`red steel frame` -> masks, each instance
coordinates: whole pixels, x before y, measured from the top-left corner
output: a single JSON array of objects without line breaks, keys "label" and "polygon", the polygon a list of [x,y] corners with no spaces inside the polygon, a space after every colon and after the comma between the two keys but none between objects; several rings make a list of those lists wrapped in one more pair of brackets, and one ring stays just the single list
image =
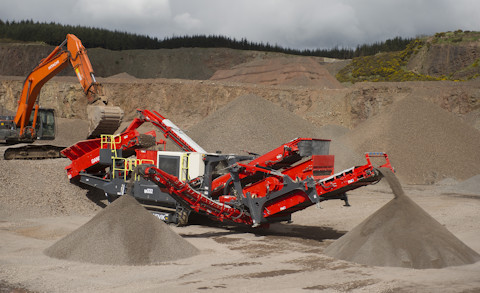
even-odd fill
[{"label": "red steel frame", "polygon": [[[143,110],[138,109],[140,116],[134,119],[124,132],[114,138],[118,139],[117,143],[113,144],[113,148],[117,149],[128,150],[137,148],[138,137],[140,134],[137,130],[143,123],[150,122],[163,132],[165,137],[169,137],[180,147],[185,151],[196,152],[203,152],[205,151],[187,136],[170,121],[155,111]],[[82,171],[98,171],[106,168],[99,165],[99,157],[101,146],[101,138],[81,141],[61,151],[61,153],[73,162],[65,168],[69,179],[76,178]],[[155,131],[144,133],[156,137]],[[162,139],[159,143],[165,143]]]},{"label": "red steel frame", "polygon": [[[387,162],[379,167],[387,167],[393,170],[388,157],[385,153],[366,153],[367,165],[353,167],[323,179],[314,180],[312,176],[306,175],[301,171],[304,166],[310,164],[310,160],[288,169],[282,173],[244,164],[236,163],[241,169],[242,178],[261,172],[270,175],[264,179],[244,188],[241,200],[245,203],[255,199],[257,203],[262,202],[261,209],[262,216],[268,224],[268,219],[290,214],[324,200],[333,199],[347,191],[378,182],[382,177],[371,163],[370,156],[383,156]],[[202,211],[221,221],[225,220],[257,226],[259,223],[253,217],[255,205],[251,205],[247,210],[233,206],[234,202],[239,200],[235,197],[230,195],[220,196],[217,201],[195,190],[186,182],[182,182],[178,178],[152,166],[148,166],[144,171],[144,176],[167,190],[178,201],[196,211]],[[269,202],[268,197],[273,192],[281,193],[284,186],[293,183],[290,172],[297,174],[296,178],[298,187],[293,190],[289,190]],[[310,168],[306,168],[306,173],[311,172]]]}]

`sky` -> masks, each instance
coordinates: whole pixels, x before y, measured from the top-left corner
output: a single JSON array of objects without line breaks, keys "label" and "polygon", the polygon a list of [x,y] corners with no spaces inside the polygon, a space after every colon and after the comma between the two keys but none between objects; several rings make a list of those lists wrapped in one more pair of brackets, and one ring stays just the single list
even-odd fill
[{"label": "sky", "polygon": [[4,21],[13,21],[28,20],[95,27],[145,35],[162,39],[166,37],[192,35],[221,35],[239,40],[245,38],[249,41],[267,43],[293,49],[306,49],[353,48],[359,45],[383,41],[396,37],[410,38],[455,30],[480,30],[480,0],[235,0],[0,0],[0,19]]}]

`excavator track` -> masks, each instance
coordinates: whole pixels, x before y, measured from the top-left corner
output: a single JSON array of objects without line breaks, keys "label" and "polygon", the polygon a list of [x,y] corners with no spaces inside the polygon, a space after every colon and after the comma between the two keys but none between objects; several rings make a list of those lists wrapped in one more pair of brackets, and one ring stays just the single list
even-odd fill
[{"label": "excavator track", "polygon": [[27,145],[19,147],[11,148],[6,149],[4,153],[4,160],[17,160],[21,159],[30,160],[47,159],[58,158],[65,157],[60,153],[65,147],[49,145]]},{"label": "excavator track", "polygon": [[119,127],[122,121],[124,113],[120,107],[113,106],[99,105],[87,105],[87,114],[89,122],[89,132],[88,139],[97,138],[104,134],[114,134]]}]

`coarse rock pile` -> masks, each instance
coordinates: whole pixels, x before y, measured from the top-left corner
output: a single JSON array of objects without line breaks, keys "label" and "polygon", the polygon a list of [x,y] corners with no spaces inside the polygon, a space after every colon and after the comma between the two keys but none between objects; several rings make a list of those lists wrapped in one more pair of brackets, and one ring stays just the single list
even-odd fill
[{"label": "coarse rock pile", "polygon": [[388,153],[398,176],[402,181],[413,184],[430,184],[449,177],[461,180],[480,174],[480,131],[464,123],[456,117],[437,106],[420,98],[414,97],[407,97],[389,106],[387,110],[367,120],[341,138],[342,143],[351,147],[359,153],[370,151],[383,151]]},{"label": "coarse rock pile", "polygon": [[398,180],[390,170],[385,168],[380,168],[382,173],[387,180],[395,196],[392,200],[357,226],[337,240],[325,249],[325,254],[336,258],[368,265],[404,267],[419,269],[438,268],[470,264],[480,260],[480,255],[460,241],[441,224],[433,218],[407,196],[404,193]]},{"label": "coarse rock pile", "polygon": [[56,258],[91,263],[115,265],[145,265],[191,257],[199,253],[198,249],[182,238],[172,230],[165,223],[158,219],[141,206],[133,197],[126,195],[121,197],[96,215],[88,222],[45,250],[46,255]]},{"label": "coarse rock pile", "polygon": [[292,58],[283,57],[261,60],[257,60],[237,65],[230,69],[217,71],[209,80],[215,80],[272,85],[307,86],[334,89],[344,88],[327,70],[314,59],[302,57]]}]

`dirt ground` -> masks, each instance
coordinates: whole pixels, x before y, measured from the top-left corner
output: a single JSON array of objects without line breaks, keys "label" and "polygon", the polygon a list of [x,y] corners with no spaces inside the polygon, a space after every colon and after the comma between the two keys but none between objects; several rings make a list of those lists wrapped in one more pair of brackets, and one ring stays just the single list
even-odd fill
[{"label": "dirt ground", "polygon": [[[321,253],[326,247],[390,200],[393,196],[388,186],[382,182],[350,193],[351,207],[344,207],[340,201],[322,202],[322,209],[311,207],[294,215],[292,224],[275,224],[268,230],[258,230],[205,221],[185,227],[170,227],[200,250],[200,254],[194,257],[148,266],[121,266],[99,265],[55,259],[45,255],[43,251],[58,240],[87,222],[94,214],[82,216],[78,215],[45,216],[37,217],[23,216],[20,209],[13,215],[0,210],[0,279],[10,286],[37,292],[156,292],[163,290],[174,292],[250,292],[358,292],[478,292],[480,288],[480,262],[470,265],[434,269],[418,270],[403,268],[367,266],[334,259]],[[403,188],[411,198],[461,240],[476,251],[480,253],[480,195],[450,193],[448,186],[436,185],[408,185]]]}]

